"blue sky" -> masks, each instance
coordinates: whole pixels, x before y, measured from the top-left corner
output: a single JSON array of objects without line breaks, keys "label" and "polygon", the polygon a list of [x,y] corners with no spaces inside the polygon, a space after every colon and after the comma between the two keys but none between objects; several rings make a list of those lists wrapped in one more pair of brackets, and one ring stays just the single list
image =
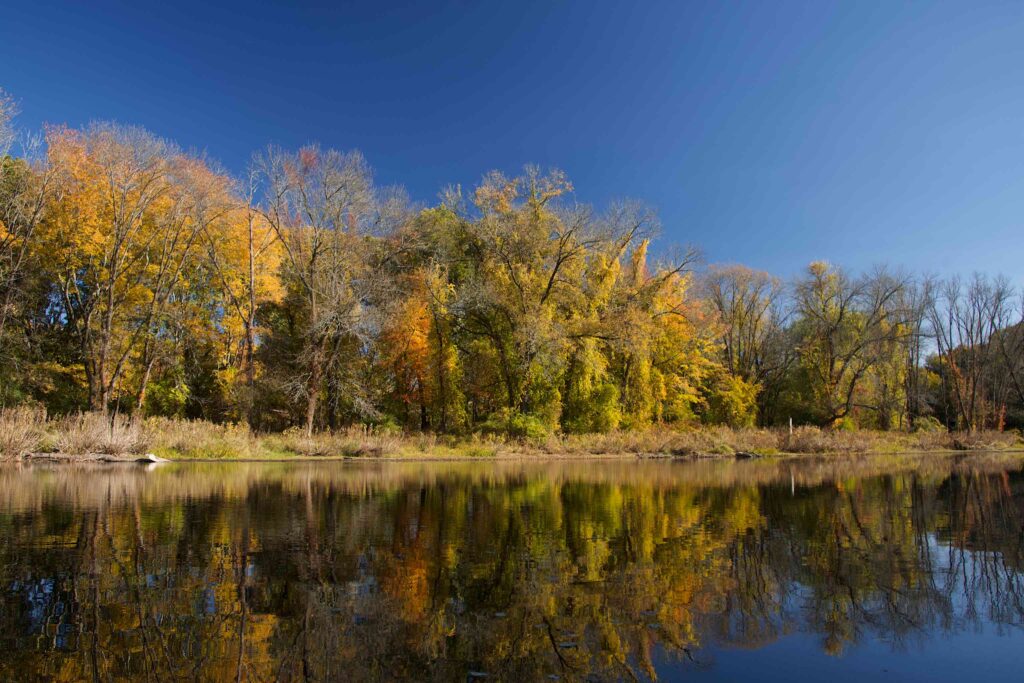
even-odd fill
[{"label": "blue sky", "polygon": [[416,201],[431,202],[446,183],[472,185],[492,167],[513,173],[526,163],[562,167],[576,184],[578,200],[601,206],[613,198],[637,197],[657,208],[664,226],[660,244],[694,243],[710,262],[740,262],[788,276],[820,257],[858,270],[879,262],[938,272],[1001,271],[1021,283],[1024,253],[1024,2],[958,2],[591,2],[332,3],[328,5],[164,3],[9,3],[0,10],[0,86],[21,101],[20,126],[110,120],[139,124],[241,171],[252,153],[270,142],[293,147],[312,141],[365,153],[382,184],[403,184]]}]

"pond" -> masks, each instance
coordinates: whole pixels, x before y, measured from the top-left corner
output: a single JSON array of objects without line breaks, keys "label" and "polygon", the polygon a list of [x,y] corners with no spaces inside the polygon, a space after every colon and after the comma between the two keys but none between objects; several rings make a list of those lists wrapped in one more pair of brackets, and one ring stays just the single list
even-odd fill
[{"label": "pond", "polygon": [[4,466],[0,479],[0,680],[277,681],[383,680],[519,681],[572,680],[1019,680],[1024,656],[1024,471],[1018,457],[974,455],[962,458],[827,458],[808,460],[698,461],[183,463],[154,466]]}]

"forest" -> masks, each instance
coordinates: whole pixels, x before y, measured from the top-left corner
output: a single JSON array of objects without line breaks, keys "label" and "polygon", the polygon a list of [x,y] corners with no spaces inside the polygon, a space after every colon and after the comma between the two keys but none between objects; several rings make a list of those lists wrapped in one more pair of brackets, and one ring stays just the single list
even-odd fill
[{"label": "forest", "polygon": [[0,106],[0,407],[29,406],[55,416],[85,412],[244,424],[259,432],[333,430],[358,424],[400,432],[536,436],[673,428],[809,425],[838,430],[962,431],[1019,429],[1024,423],[1024,330],[1021,293],[1007,277],[979,274],[940,277],[881,266],[858,274],[821,260],[789,280],[740,265],[704,265],[697,248],[659,244],[657,214],[639,201],[618,201],[600,209],[576,202],[573,184],[562,171],[527,167],[516,177],[490,171],[473,190],[446,186],[433,205],[416,205],[401,188],[379,186],[361,153],[308,146],[294,151],[267,146],[237,178],[203,155],[191,153],[138,127],[99,122],[79,129],[54,125],[37,134],[16,129],[14,100],[2,95]]}]

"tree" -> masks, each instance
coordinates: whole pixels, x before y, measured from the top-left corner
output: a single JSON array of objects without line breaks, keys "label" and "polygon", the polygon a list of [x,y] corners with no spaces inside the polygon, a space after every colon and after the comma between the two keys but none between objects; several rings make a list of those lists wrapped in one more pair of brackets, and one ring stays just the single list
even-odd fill
[{"label": "tree", "polygon": [[972,431],[986,427],[1003,428],[1007,399],[1014,373],[999,361],[1010,357],[1006,343],[1000,343],[1000,333],[1013,334],[1010,315],[1013,310],[1013,289],[1005,278],[992,279],[976,273],[965,287],[960,277],[952,277],[937,285],[937,290],[930,301],[929,315],[941,367],[943,384],[954,414],[947,417],[956,428]]},{"label": "tree", "polygon": [[240,368],[244,381],[244,395],[240,401],[247,421],[253,426],[257,370],[256,352],[261,306],[265,303],[280,300],[283,294],[279,273],[283,254],[277,233],[255,205],[258,177],[251,172],[245,194],[237,205],[216,220],[208,222],[203,232],[208,260],[216,281],[215,298],[224,300],[225,319],[222,324],[229,331],[241,325],[241,348],[232,367]]},{"label": "tree", "polygon": [[430,426],[429,412],[434,399],[434,386],[431,375],[431,334],[435,317],[432,313],[431,293],[424,273],[416,271],[409,276],[403,288],[403,296],[395,298],[385,307],[381,329],[376,339],[380,348],[377,359],[378,366],[390,376],[393,400],[400,405],[403,426],[409,426],[411,406],[418,405],[418,427],[425,432]]},{"label": "tree", "polygon": [[730,374],[755,388],[762,422],[769,422],[772,409],[777,402],[782,383],[795,358],[790,340],[786,338],[786,324],[789,314],[784,308],[785,289],[782,281],[764,272],[756,271],[740,265],[711,266],[704,276],[702,284],[703,295],[711,304],[721,324],[720,337],[724,364]]},{"label": "tree", "polygon": [[141,338],[149,329],[151,317],[139,315],[160,296],[150,287],[152,247],[158,236],[156,215],[166,210],[171,149],[168,144],[139,129],[97,124],[82,132],[56,128],[47,133],[49,161],[57,171],[62,190],[60,201],[53,202],[38,246],[50,256],[48,272],[69,323],[78,339],[89,386],[90,406],[95,410],[106,411],[115,395],[126,365]]},{"label": "tree", "polygon": [[373,216],[375,201],[370,169],[359,152],[344,153],[311,146],[292,154],[273,147],[254,160],[254,170],[264,190],[261,212],[278,237],[285,253],[286,278],[296,298],[303,305],[301,363],[305,368],[305,377],[294,385],[295,393],[305,397],[305,429],[309,435],[313,432],[319,404],[329,370],[355,338],[364,337],[366,319],[363,308],[371,283],[366,266],[366,243],[360,233],[369,227]]},{"label": "tree", "polygon": [[[9,325],[12,320],[20,320],[25,314],[30,290],[40,287],[39,266],[33,262],[38,228],[44,217],[46,207],[56,191],[52,166],[45,159],[38,156],[37,141],[30,140],[24,151],[25,156],[17,159],[7,156],[0,156],[0,366],[11,369],[24,365],[27,338],[10,334]],[[0,405],[6,401],[9,378],[0,393]]]},{"label": "tree", "polygon": [[[870,371],[877,366],[887,346],[905,337],[905,312],[898,308],[899,294],[906,285],[907,278],[880,269],[859,278],[852,278],[842,270],[820,261],[810,265],[805,276],[796,283],[794,295],[800,336],[798,351],[801,363],[807,374],[820,425],[831,425],[851,415],[858,398],[857,391]],[[864,407],[877,408],[863,402]]]},{"label": "tree", "polygon": [[17,112],[17,106],[13,98],[0,88],[0,158],[6,157],[10,150],[14,140],[15,134],[12,122]]},{"label": "tree", "polygon": [[588,234],[584,212],[556,212],[552,201],[573,189],[570,183],[559,170],[543,176],[537,168],[529,167],[523,176],[510,179],[498,173],[489,174],[475,192],[475,203],[482,216],[471,225],[469,233],[472,267],[468,282],[461,288],[458,306],[464,330],[485,343],[493,351],[506,394],[506,408],[510,411],[537,415],[551,427],[558,418],[557,388],[547,379],[560,374],[557,366],[564,336],[559,310],[570,305],[574,277],[582,266],[586,249],[593,237]]}]

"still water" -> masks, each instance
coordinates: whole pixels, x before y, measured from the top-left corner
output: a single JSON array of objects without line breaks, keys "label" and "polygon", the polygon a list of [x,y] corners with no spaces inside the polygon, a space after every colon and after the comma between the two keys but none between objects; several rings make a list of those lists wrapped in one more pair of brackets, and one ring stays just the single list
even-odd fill
[{"label": "still water", "polygon": [[159,466],[9,466],[0,468],[0,680],[276,681],[437,680],[463,681],[638,680],[1020,681],[1024,675],[1024,472],[1019,458],[973,455],[965,459],[663,462],[174,464]]}]

